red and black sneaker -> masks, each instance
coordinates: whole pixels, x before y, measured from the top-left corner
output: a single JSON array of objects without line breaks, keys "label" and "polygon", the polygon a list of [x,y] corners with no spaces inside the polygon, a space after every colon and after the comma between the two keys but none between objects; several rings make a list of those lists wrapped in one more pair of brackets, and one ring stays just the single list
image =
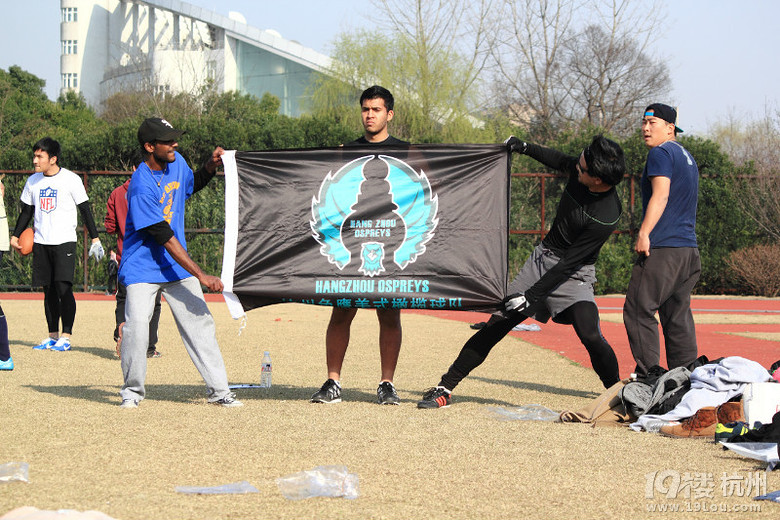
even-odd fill
[{"label": "red and black sneaker", "polygon": [[423,409],[428,409],[441,408],[450,406],[452,400],[450,391],[441,386],[429,388],[424,394],[422,400],[417,403],[417,407]]}]

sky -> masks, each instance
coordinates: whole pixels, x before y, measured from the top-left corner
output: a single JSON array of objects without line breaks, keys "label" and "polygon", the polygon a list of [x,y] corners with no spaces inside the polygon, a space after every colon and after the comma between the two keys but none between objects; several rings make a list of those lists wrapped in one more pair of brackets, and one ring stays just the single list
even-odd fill
[{"label": "sky", "polygon": [[[780,41],[777,22],[780,18],[780,3],[775,0],[746,0],[737,3],[732,0],[660,0],[665,13],[655,30],[658,38],[650,52],[664,58],[670,70],[673,89],[668,100],[658,100],[678,107],[678,124],[687,134],[706,135],[712,125],[732,117],[746,122],[780,109],[780,61],[777,57]],[[377,14],[368,0],[298,0],[287,2],[276,0],[188,0],[193,4],[227,16],[229,11],[237,11],[244,15],[249,25],[262,29],[274,29],[284,37],[328,55],[336,35],[350,29],[375,27]],[[46,94],[55,100],[59,91],[60,15],[58,0],[28,0],[24,2],[4,2],[3,10],[6,21],[0,35],[0,69],[16,65],[46,80]]]}]

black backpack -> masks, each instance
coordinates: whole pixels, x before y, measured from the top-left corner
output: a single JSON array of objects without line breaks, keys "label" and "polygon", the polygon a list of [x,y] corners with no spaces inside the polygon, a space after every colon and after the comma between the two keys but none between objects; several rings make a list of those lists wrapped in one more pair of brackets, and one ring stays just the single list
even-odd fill
[{"label": "black backpack", "polygon": [[653,382],[649,380],[638,380],[627,383],[619,392],[619,396],[627,412],[632,416],[637,418],[645,414],[656,414],[661,415],[675,408],[685,394],[690,388],[690,371],[684,367],[678,367],[664,373]]}]

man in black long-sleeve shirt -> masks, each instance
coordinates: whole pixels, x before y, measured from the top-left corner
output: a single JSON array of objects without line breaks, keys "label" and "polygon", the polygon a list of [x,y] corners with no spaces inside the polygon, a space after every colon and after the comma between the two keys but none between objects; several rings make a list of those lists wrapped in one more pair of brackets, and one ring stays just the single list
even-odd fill
[{"label": "man in black long-sleeve shirt", "polygon": [[492,348],[518,324],[530,316],[544,323],[551,317],[556,323],[571,324],[590,355],[592,365],[606,388],[619,381],[618,363],[614,352],[601,333],[598,312],[593,293],[593,284],[596,280],[594,263],[602,246],[615,229],[622,210],[615,188],[625,174],[624,154],[619,145],[599,135],[595,137],[578,157],[521,141],[512,136],[506,142],[511,151],[528,155],[547,166],[568,174],[569,179],[561,198],[551,230],[536,248],[510,286],[505,313],[493,315],[484,327],[468,340],[455,360],[436,387],[429,389],[418,403],[418,408],[439,408],[451,404],[451,392],[470,372],[484,361]]}]

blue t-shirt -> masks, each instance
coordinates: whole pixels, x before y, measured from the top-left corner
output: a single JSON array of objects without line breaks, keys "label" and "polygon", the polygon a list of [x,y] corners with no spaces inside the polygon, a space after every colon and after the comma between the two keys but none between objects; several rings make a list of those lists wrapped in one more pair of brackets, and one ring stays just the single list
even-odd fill
[{"label": "blue t-shirt", "polygon": [[670,247],[697,247],[695,228],[698,193],[698,167],[690,153],[676,141],[668,141],[649,150],[641,181],[641,191],[643,203],[643,212],[646,212],[648,203],[652,194],[651,176],[664,176],[670,179],[669,197],[664,212],[649,236],[651,248]]},{"label": "blue t-shirt", "polygon": [[186,250],[186,241],[184,231],[184,212],[186,200],[194,193],[194,174],[180,154],[176,152],[174,162],[168,164],[164,171],[153,171],[143,162],[133,174],[127,194],[128,210],[126,222],[123,254],[119,272],[119,282],[125,285],[137,283],[160,283],[176,281],[192,276],[172,258],[165,248],[157,243],[154,238],[142,229],[165,220],[170,225],[176,238]]}]

